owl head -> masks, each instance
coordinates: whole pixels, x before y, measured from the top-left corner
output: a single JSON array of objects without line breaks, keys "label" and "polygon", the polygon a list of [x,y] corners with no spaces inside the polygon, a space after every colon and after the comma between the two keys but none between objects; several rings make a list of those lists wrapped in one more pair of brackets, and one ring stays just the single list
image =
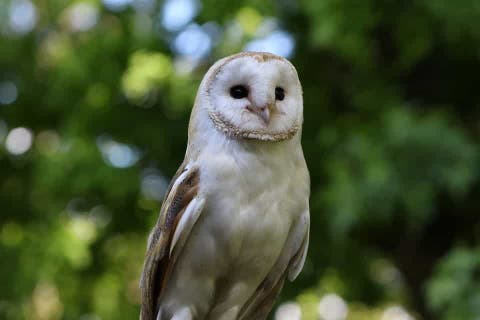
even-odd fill
[{"label": "owl head", "polygon": [[193,110],[191,122],[195,122],[198,113],[207,114],[210,121],[216,129],[228,136],[243,139],[249,139],[267,141],[281,141],[290,139],[300,130],[303,119],[303,108],[302,91],[296,70],[290,62],[283,58],[269,53],[257,52],[246,52],[230,56],[215,63],[209,70],[203,80],[198,93],[195,108],[201,110]]}]

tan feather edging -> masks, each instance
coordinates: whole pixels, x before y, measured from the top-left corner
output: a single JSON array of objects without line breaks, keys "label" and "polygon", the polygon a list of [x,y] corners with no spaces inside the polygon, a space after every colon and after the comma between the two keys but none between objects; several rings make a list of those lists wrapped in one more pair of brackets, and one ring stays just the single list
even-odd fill
[{"label": "tan feather edging", "polygon": [[299,130],[299,126],[295,125],[285,131],[279,132],[267,132],[263,130],[247,130],[241,129],[236,126],[222,115],[214,111],[210,111],[209,115],[217,129],[223,132],[227,135],[234,137],[248,139],[266,141],[282,141],[291,139]]}]

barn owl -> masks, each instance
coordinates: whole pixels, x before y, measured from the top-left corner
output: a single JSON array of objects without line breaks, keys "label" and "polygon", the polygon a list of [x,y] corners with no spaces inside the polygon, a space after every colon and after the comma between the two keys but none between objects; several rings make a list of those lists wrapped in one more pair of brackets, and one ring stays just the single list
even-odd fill
[{"label": "barn owl", "polygon": [[293,281],[301,271],[306,257],[309,229],[309,176],[300,142],[303,119],[302,89],[295,68],[285,59],[269,53],[249,52],[238,54],[219,60],[208,71],[200,85],[190,119],[187,150],[184,161],[171,182],[163,203],[158,220],[149,237],[143,273],[140,282],[142,296],[140,320],[254,320],[266,318],[286,279]]}]

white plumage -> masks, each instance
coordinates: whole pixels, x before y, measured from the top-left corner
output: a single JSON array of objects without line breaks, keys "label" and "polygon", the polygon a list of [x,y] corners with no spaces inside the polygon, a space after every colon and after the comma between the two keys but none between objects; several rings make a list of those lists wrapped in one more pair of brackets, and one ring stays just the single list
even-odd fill
[{"label": "white plumage", "polygon": [[185,159],[173,181],[163,204],[157,224],[151,233],[141,282],[142,300],[141,320],[204,320],[265,319],[283,285],[284,279],[294,280],[302,269],[308,246],[309,214],[309,177],[300,142],[303,117],[303,105],[301,87],[295,69],[286,59],[267,53],[241,53],[221,60],[211,67],[201,84],[190,121],[189,138]]}]

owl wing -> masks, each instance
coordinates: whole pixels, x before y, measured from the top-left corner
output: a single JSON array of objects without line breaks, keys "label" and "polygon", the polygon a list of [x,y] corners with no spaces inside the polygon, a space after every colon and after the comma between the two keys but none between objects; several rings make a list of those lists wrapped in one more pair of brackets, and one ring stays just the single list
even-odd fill
[{"label": "owl wing", "polygon": [[254,293],[242,308],[238,319],[243,320],[255,319],[258,320],[266,319],[276,299],[282,288],[286,277],[291,281],[296,278],[302,269],[307,255],[309,238],[309,227],[310,221],[308,208],[300,217],[292,229],[284,246],[282,253],[266,277],[258,287]]},{"label": "owl wing", "polygon": [[164,288],[170,276],[179,253],[187,239],[189,234],[203,209],[204,204],[204,200],[199,194],[199,168],[184,163],[179,169],[173,179],[170,185],[161,208],[158,220],[149,237],[145,262],[140,284],[141,296],[142,297],[140,320],[155,320],[158,306],[158,299]]}]

